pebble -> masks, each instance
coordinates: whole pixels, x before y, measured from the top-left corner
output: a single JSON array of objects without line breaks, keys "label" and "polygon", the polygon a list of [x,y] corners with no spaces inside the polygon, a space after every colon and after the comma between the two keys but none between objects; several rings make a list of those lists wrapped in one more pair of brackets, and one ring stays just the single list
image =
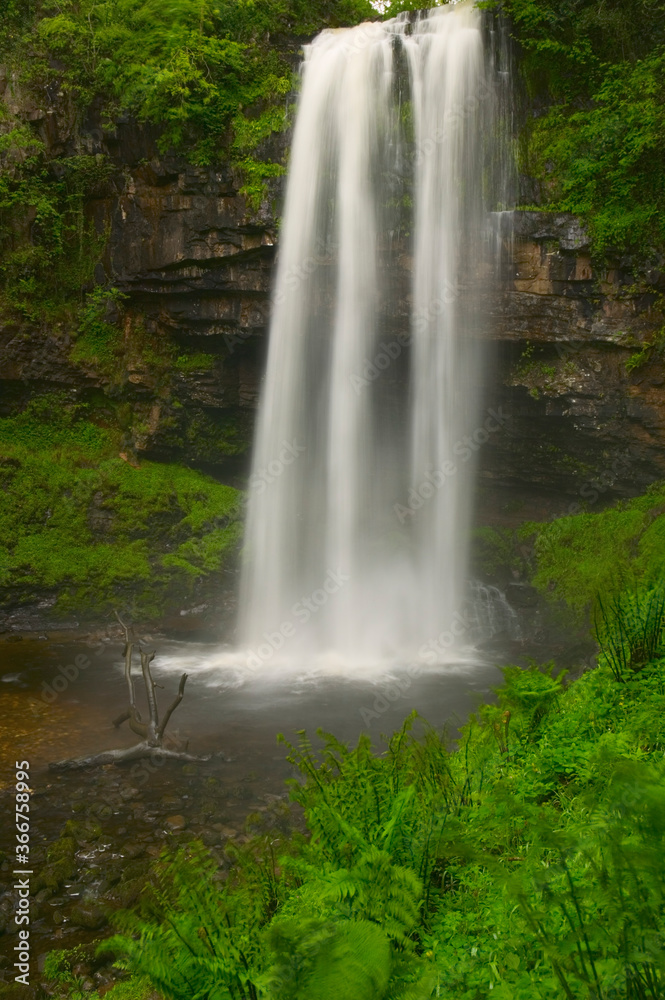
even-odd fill
[{"label": "pebble", "polygon": [[123,856],[127,858],[132,859],[140,857],[145,851],[144,845],[132,843],[128,843],[121,847],[120,851]]},{"label": "pebble", "polygon": [[185,817],[181,815],[172,815],[174,816],[167,817],[165,821],[165,826],[172,831],[177,831],[184,830],[187,824]]}]

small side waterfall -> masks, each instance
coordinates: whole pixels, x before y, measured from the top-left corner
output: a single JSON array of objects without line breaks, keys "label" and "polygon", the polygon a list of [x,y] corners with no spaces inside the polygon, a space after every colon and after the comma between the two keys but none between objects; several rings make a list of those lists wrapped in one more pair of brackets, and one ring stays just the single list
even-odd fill
[{"label": "small side waterfall", "polygon": [[250,485],[238,639],[250,651],[261,647],[289,659],[332,655],[361,664],[408,656],[454,622],[464,590],[474,454],[496,428],[477,406],[478,346],[483,334],[482,296],[493,279],[493,211],[502,205],[504,176],[496,154],[498,110],[506,76],[488,19],[467,2],[389,21],[321,33],[306,50],[289,173],[268,356]]}]

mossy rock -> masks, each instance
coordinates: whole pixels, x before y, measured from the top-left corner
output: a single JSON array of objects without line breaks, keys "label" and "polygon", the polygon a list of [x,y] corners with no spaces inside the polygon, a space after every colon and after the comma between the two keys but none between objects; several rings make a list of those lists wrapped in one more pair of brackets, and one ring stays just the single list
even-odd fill
[{"label": "mossy rock", "polygon": [[93,903],[82,902],[75,905],[71,910],[69,916],[70,922],[73,926],[90,930],[98,930],[105,926],[108,920],[107,914],[103,908]]},{"label": "mossy rock", "polygon": [[102,833],[102,829],[99,824],[89,820],[82,822],[74,820],[68,820],[63,827],[62,834],[63,837],[73,838],[77,844],[85,844],[99,839]]}]

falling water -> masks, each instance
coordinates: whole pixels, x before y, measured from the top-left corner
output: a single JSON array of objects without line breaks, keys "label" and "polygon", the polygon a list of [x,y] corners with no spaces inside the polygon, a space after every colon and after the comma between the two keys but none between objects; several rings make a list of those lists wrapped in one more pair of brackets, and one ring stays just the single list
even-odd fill
[{"label": "falling water", "polygon": [[239,634],[247,649],[270,646],[276,658],[334,656],[361,664],[412,655],[427,641],[449,629],[464,642],[464,622],[458,611],[464,587],[474,454],[491,433],[477,405],[478,349],[484,322],[480,301],[491,279],[492,209],[500,208],[502,174],[491,148],[496,136],[502,79],[494,34],[472,4],[464,3],[319,35],[306,50],[290,166],[274,298],[266,378],[261,402],[249,496]]}]

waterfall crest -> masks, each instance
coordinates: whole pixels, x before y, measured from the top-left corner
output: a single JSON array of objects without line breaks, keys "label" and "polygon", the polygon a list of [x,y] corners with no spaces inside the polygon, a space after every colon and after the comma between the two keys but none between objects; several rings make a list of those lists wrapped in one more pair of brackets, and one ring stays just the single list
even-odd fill
[{"label": "waterfall crest", "polygon": [[478,350],[484,327],[479,291],[492,281],[492,208],[501,207],[492,144],[496,129],[500,77],[495,44],[483,14],[467,2],[382,22],[322,33],[306,49],[289,172],[275,288],[266,377],[261,400],[250,484],[238,639],[248,650],[272,647],[275,660],[335,656],[361,665],[412,656],[428,641],[449,630],[463,643],[466,625],[460,611],[466,571],[472,471],[476,451],[496,428],[477,408]]}]

